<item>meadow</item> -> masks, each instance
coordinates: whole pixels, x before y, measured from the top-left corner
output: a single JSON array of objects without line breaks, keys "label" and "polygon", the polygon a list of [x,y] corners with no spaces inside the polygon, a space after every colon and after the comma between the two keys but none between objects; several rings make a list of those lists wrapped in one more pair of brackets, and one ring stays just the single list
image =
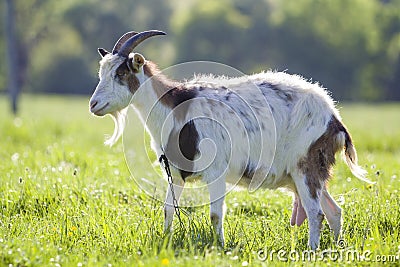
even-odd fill
[{"label": "meadow", "polygon": [[[358,150],[360,164],[368,170],[370,179],[377,182],[372,186],[353,177],[342,160],[338,160],[329,188],[332,195],[342,207],[344,216],[343,239],[339,245],[335,243],[325,220],[321,241],[321,247],[315,258],[307,259],[302,258],[307,252],[308,224],[304,224],[300,227],[291,227],[289,223],[292,199],[287,193],[278,191],[260,190],[250,194],[246,190],[230,192],[227,196],[227,215],[224,223],[226,240],[225,248],[218,247],[208,216],[208,207],[187,208],[183,217],[183,227],[176,222],[174,235],[163,234],[163,214],[162,203],[152,198],[140,189],[132,178],[126,165],[121,140],[112,149],[103,145],[105,134],[112,134],[113,124],[110,118],[96,118],[88,113],[88,97],[22,95],[20,116],[14,117],[9,113],[5,95],[0,97],[0,266],[209,266],[326,265],[332,265],[338,262],[348,266],[388,263],[399,266],[400,262],[400,104],[339,104],[342,116],[352,135]],[[137,145],[143,145],[143,140],[138,140]]]}]

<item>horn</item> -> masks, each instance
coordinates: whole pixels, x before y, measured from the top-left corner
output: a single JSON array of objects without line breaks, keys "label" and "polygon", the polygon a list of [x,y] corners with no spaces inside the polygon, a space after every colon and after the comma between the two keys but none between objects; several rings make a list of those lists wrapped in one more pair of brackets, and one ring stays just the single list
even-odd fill
[{"label": "horn", "polygon": [[132,31],[130,31],[121,36],[117,42],[115,44],[112,51],[112,54],[117,54],[119,49],[120,49],[123,44],[130,38],[134,36],[139,33]]},{"label": "horn", "polygon": [[151,30],[149,31],[145,31],[137,34],[129,38],[122,46],[118,52],[118,56],[128,57],[129,53],[139,44],[145,40],[153,36],[160,35],[166,35],[166,33],[161,31],[155,30]]}]

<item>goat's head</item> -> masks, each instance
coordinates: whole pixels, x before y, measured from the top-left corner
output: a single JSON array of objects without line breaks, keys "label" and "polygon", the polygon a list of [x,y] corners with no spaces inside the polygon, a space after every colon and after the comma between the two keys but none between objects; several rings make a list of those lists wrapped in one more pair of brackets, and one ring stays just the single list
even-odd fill
[{"label": "goat's head", "polygon": [[135,47],[147,38],[158,35],[166,35],[161,31],[152,30],[139,33],[135,32],[129,32],[123,35],[115,44],[111,53],[100,47],[98,51],[102,58],[100,62],[99,77],[100,80],[90,100],[90,111],[97,116],[103,116],[107,114],[112,114],[118,112],[128,106],[133,95],[139,87],[146,79],[143,70],[143,66],[145,63],[145,59],[141,54],[132,52]]}]

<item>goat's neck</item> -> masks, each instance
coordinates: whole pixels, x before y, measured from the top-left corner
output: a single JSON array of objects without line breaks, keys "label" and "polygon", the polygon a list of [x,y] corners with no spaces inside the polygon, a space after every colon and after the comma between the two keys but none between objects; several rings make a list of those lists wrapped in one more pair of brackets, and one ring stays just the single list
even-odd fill
[{"label": "goat's neck", "polygon": [[[159,147],[163,146],[161,138],[166,139],[165,133],[168,133],[172,128],[175,120],[174,115],[172,112],[172,107],[163,101],[163,96],[178,83],[169,80],[164,76],[159,73],[158,74],[150,72],[147,68],[144,71],[144,79],[141,83],[141,87],[134,95],[132,103],[153,140]],[[162,131],[164,131],[164,136],[162,136]]]}]

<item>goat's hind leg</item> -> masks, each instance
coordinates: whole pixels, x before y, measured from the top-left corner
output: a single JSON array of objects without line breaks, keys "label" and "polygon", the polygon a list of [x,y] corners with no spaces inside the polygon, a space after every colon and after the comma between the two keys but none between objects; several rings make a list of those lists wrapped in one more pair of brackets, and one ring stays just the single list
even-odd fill
[{"label": "goat's hind leg", "polygon": [[296,186],[297,192],[305,211],[309,221],[309,246],[314,250],[318,248],[320,239],[320,234],[322,227],[322,223],[324,216],[320,203],[321,189],[318,188],[310,183],[307,182],[307,176],[300,174],[292,178]]},{"label": "goat's hind leg", "polygon": [[336,241],[338,240],[341,234],[342,220],[342,214],[341,209],[337,204],[335,201],[328,192],[326,188],[325,187],[322,191],[321,198],[321,206],[330,227],[334,234],[335,240]]}]

